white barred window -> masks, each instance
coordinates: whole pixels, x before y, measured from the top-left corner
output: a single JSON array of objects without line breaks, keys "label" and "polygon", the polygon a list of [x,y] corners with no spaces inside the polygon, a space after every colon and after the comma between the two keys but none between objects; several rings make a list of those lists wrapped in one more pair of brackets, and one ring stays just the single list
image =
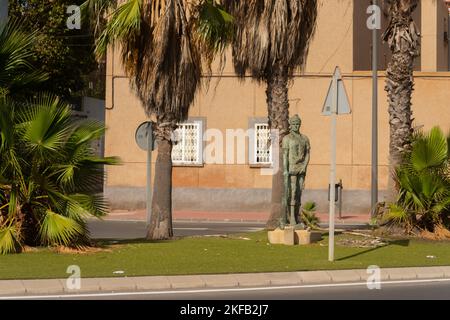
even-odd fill
[{"label": "white barred window", "polygon": [[202,121],[197,121],[195,122],[191,122],[179,124],[177,129],[174,135],[174,144],[172,152],[172,160],[174,165],[199,165],[203,164],[202,155]]},{"label": "white barred window", "polygon": [[253,155],[254,155],[253,163],[255,164],[268,165],[272,164],[272,150],[270,136],[270,129],[268,123],[256,123],[254,127],[254,151]]}]

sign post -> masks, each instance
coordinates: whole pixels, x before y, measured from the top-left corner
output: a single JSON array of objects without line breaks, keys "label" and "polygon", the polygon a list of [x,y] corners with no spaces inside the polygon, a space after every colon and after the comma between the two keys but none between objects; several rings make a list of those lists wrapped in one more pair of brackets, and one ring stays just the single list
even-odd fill
[{"label": "sign post", "polygon": [[367,8],[367,14],[371,14],[370,15],[367,21],[367,28],[372,31],[372,88],[372,153],[371,185],[371,218],[375,217],[379,197],[378,192],[378,32],[381,28],[381,10],[378,4],[377,0],[373,0],[373,4]]},{"label": "sign post", "polygon": [[335,211],[336,207],[335,200],[336,195],[335,194],[336,190],[334,186],[335,186],[336,182],[336,150],[337,140],[336,136],[337,124],[338,88],[338,81],[334,77],[332,87],[333,85],[333,101],[332,105],[331,126],[331,159],[330,180],[331,190],[329,208],[329,261],[334,261],[334,247],[335,239],[334,241],[335,231]]},{"label": "sign post", "polygon": [[135,136],[136,142],[141,149],[147,152],[147,186],[146,190],[147,208],[147,226],[150,225],[152,212],[151,208],[152,204],[152,160],[152,151],[155,150],[155,142],[153,130],[154,122],[145,122],[139,126],[136,132]]},{"label": "sign post", "polygon": [[334,257],[335,231],[335,217],[336,205],[335,201],[336,195],[336,169],[337,131],[337,116],[351,113],[350,105],[339,67],[336,67],[328,92],[323,109],[323,115],[331,116],[331,150],[330,173],[330,192],[329,215],[329,261],[332,262],[336,259]]}]

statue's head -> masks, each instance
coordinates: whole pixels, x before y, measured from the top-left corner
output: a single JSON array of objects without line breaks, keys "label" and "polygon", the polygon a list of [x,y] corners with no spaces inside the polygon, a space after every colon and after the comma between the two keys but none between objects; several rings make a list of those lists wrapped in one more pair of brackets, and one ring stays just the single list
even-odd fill
[{"label": "statue's head", "polygon": [[299,116],[297,115],[295,115],[289,120],[290,128],[291,131],[294,132],[298,133],[300,130],[300,129],[302,122]]}]

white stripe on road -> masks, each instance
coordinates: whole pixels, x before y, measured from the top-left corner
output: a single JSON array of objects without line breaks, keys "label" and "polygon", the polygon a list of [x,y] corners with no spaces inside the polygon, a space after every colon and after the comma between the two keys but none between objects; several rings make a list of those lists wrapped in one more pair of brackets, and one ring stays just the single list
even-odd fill
[{"label": "white stripe on road", "polygon": [[[216,289],[193,290],[169,291],[158,291],[136,292],[112,293],[77,294],[57,295],[16,296],[0,297],[0,300],[45,299],[72,298],[90,298],[132,296],[159,295],[195,294],[200,293],[210,293],[233,292],[269,291],[282,290],[299,289],[322,288],[350,287],[361,286],[367,286],[367,282],[360,282],[356,283],[327,284],[309,285],[287,286],[266,287],[248,288]],[[450,279],[428,279],[426,280],[384,281],[377,283],[370,282],[371,285],[382,284],[380,285],[411,284],[436,283],[450,282]]]},{"label": "white stripe on road", "polygon": [[172,228],[175,230],[193,231],[206,231],[210,229],[206,228]]}]

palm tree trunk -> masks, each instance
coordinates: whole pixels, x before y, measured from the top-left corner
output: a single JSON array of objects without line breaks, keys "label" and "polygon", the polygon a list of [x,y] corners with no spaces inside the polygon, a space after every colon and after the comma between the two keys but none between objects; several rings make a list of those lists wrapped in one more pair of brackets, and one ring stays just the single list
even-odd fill
[{"label": "palm tree trunk", "polygon": [[279,168],[273,176],[272,181],[272,187],[271,210],[269,219],[266,225],[267,229],[274,229],[278,227],[284,209],[282,205],[283,189],[283,171],[282,167],[283,163],[283,154],[281,149],[282,143],[282,139],[289,133],[289,111],[288,88],[288,68],[279,64],[277,64],[270,73],[267,78],[267,91],[266,89],[269,121],[269,125],[272,130],[278,130],[279,136]]},{"label": "palm tree trunk", "polygon": [[413,74],[413,57],[408,53],[399,52],[394,54],[391,62],[388,67],[387,72],[386,89],[388,93],[389,104],[390,126],[390,173],[388,188],[389,197],[392,198],[396,191],[396,185],[394,179],[394,174],[395,170],[402,162],[402,158],[405,151],[410,150],[411,146],[411,137],[413,132],[412,125],[412,121],[411,98],[414,85]]},{"label": "palm tree trunk", "polygon": [[391,2],[389,11],[391,15],[389,25],[382,38],[388,42],[390,48],[393,54],[387,69],[387,77],[385,89],[388,95],[390,122],[390,172],[388,184],[388,201],[394,201],[397,189],[394,177],[394,173],[396,169],[402,162],[403,154],[411,148],[411,137],[413,132],[412,121],[411,99],[414,88],[414,81],[413,74],[415,58],[420,55],[420,35],[416,25],[413,20],[412,15],[418,4],[418,0],[408,0],[406,1],[396,0]]},{"label": "palm tree trunk", "polygon": [[173,145],[171,140],[172,126],[167,126],[167,122],[164,122],[163,119],[158,119],[157,124],[156,132],[158,148],[158,154],[155,167],[155,175],[152,205],[152,212],[150,224],[147,235],[147,240],[166,240],[173,237],[172,212],[172,159],[171,155]]}]

